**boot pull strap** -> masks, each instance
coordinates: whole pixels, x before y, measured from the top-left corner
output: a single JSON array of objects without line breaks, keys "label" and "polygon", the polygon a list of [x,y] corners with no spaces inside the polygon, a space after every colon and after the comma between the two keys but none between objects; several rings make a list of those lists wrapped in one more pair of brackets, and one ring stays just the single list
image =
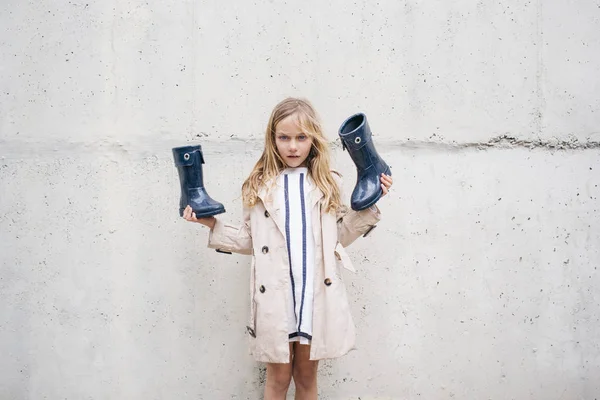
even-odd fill
[{"label": "boot pull strap", "polygon": [[204,160],[202,151],[199,151],[199,153],[201,164],[205,164],[205,161]]}]

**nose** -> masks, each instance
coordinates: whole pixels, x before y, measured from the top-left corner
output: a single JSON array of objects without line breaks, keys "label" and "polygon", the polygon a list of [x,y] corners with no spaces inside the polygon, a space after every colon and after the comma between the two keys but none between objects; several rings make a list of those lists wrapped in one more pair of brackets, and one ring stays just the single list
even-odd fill
[{"label": "nose", "polygon": [[297,144],[295,139],[291,139],[293,140],[290,140],[290,150],[293,152],[295,152],[297,148]]}]

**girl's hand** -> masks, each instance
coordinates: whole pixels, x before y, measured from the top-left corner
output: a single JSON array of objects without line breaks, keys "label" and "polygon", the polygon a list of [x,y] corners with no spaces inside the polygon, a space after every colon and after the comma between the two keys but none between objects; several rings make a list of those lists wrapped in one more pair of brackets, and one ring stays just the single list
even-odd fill
[{"label": "girl's hand", "polygon": [[213,228],[216,222],[216,218],[213,216],[210,217],[196,218],[196,214],[193,211],[190,205],[186,205],[188,206],[184,209],[183,216],[183,217],[186,221],[200,223],[210,228],[211,229]]},{"label": "girl's hand", "polygon": [[382,197],[386,195],[389,191],[393,183],[393,181],[392,177],[382,173],[380,179],[383,192]]}]

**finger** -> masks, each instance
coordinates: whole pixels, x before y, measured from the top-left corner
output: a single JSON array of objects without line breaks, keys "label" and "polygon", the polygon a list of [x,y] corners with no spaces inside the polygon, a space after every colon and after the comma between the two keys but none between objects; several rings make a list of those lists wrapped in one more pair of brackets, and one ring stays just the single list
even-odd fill
[{"label": "finger", "polygon": [[386,180],[385,181],[382,177],[382,187],[383,185],[386,189],[386,191],[389,191],[392,185],[392,183]]},{"label": "finger", "polygon": [[391,180],[384,177],[380,177],[382,178],[380,179],[381,183],[387,186],[388,187],[392,185],[392,181]]},{"label": "finger", "polygon": [[192,209],[190,206],[190,208],[186,210],[185,219],[188,221],[193,221],[194,219],[194,214]]},{"label": "finger", "polygon": [[192,212],[192,213],[191,217],[192,216],[191,220],[193,221],[197,221],[196,215],[195,212]]},{"label": "finger", "polygon": [[382,197],[386,195],[388,192],[388,190],[386,186],[382,184],[382,186],[381,184],[382,190],[383,192]]},{"label": "finger", "polygon": [[193,211],[192,207],[188,205],[186,208],[186,211],[187,219],[190,220],[192,219]]}]

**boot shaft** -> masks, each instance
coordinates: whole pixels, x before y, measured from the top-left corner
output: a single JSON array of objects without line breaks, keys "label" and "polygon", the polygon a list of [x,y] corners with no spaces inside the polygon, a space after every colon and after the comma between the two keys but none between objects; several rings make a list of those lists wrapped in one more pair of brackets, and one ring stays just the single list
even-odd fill
[{"label": "boot shaft", "polygon": [[358,113],[348,118],[341,126],[339,131],[339,135],[342,141],[343,149],[348,151],[355,165],[360,169],[365,169],[371,165],[377,164],[381,161],[376,151],[372,139],[371,141],[372,133],[364,113]]},{"label": "boot shaft", "polygon": [[177,147],[172,149],[175,164],[179,174],[181,187],[182,189],[197,188],[203,188],[203,180],[202,165],[204,161],[200,144],[194,146],[189,146]]}]

